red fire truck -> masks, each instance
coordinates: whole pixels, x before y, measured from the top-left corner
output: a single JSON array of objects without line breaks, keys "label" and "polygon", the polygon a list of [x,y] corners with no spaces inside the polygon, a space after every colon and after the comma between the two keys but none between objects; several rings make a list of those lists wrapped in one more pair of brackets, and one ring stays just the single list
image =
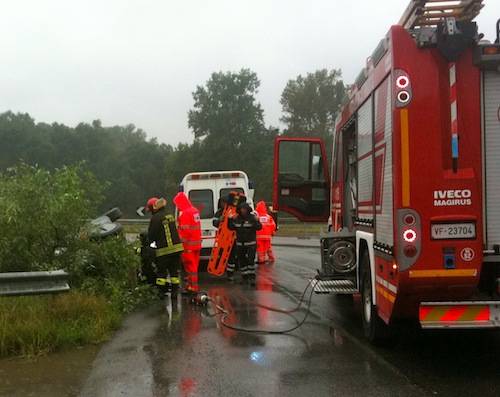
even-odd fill
[{"label": "red fire truck", "polygon": [[330,168],[327,164],[325,147],[322,139],[278,137],[275,144],[274,207],[292,214],[303,221],[329,221],[329,230],[321,236],[322,267],[314,284],[315,293],[361,294],[363,323],[366,335],[373,343],[386,337],[391,324],[402,318],[418,319],[423,328],[483,328],[500,327],[500,41],[500,20],[495,44],[484,40],[473,20],[484,6],[483,0],[431,1],[412,0],[398,25],[392,27],[376,48],[350,90],[349,97],[338,116],[333,139],[333,160]]}]

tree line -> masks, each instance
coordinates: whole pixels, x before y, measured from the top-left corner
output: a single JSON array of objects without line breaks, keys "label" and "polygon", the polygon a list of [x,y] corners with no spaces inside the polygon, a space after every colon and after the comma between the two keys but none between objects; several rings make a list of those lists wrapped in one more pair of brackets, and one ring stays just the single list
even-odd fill
[{"label": "tree line", "polygon": [[330,137],[333,130],[335,117],[345,96],[346,89],[339,70],[319,70],[288,81],[281,96],[283,129],[265,125],[263,108],[256,98],[261,83],[256,73],[246,68],[236,72],[214,72],[206,83],[197,87],[193,93],[194,104],[188,115],[188,124],[194,135],[193,144],[181,143],[176,146],[161,143],[156,139],[149,139],[144,131],[133,125],[104,127],[99,120],[70,127],[57,123],[36,122],[29,114],[8,111],[0,114],[0,172],[21,163],[33,165],[50,170],[81,163],[101,181],[106,183],[103,207],[119,206],[126,215],[132,215],[136,207],[153,195],[173,196],[177,190],[179,182],[186,173],[194,171],[227,170],[240,169],[246,172],[255,185],[257,198],[270,200],[272,187],[273,141],[277,134]]}]

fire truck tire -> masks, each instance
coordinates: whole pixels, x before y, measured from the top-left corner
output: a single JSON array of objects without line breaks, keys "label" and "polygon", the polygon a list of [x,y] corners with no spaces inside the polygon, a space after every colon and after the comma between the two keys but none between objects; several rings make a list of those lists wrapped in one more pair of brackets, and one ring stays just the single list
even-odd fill
[{"label": "fire truck tire", "polygon": [[373,288],[370,269],[370,262],[367,250],[362,254],[361,285],[362,313],[362,319],[365,336],[373,345],[385,345],[391,337],[390,328],[378,315],[376,306],[373,303],[373,297],[372,292]]}]

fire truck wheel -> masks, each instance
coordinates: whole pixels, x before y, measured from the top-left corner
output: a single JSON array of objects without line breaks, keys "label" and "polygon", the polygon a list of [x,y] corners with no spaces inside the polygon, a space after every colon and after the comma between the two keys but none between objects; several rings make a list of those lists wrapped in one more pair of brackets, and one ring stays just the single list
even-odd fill
[{"label": "fire truck wheel", "polygon": [[362,313],[363,326],[365,335],[370,342],[376,345],[382,345],[386,343],[390,337],[390,327],[386,325],[378,315],[376,307],[373,303],[372,286],[369,257],[367,250],[362,254],[361,285]]}]

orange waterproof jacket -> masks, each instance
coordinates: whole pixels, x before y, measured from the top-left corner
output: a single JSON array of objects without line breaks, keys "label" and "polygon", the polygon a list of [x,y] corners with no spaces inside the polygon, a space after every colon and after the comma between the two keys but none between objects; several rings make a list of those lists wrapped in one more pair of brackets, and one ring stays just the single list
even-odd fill
[{"label": "orange waterproof jacket", "polygon": [[262,229],[257,232],[257,239],[266,239],[270,240],[274,234],[276,230],[276,225],[272,216],[268,214],[266,205],[264,201],[259,201],[256,206],[256,211],[258,214],[260,223],[262,224]]},{"label": "orange waterproof jacket", "polygon": [[178,231],[184,246],[184,251],[189,251],[200,250],[202,245],[201,230],[201,224],[199,211],[192,204],[186,195],[182,191],[174,197],[173,201],[179,211],[178,220]]}]

